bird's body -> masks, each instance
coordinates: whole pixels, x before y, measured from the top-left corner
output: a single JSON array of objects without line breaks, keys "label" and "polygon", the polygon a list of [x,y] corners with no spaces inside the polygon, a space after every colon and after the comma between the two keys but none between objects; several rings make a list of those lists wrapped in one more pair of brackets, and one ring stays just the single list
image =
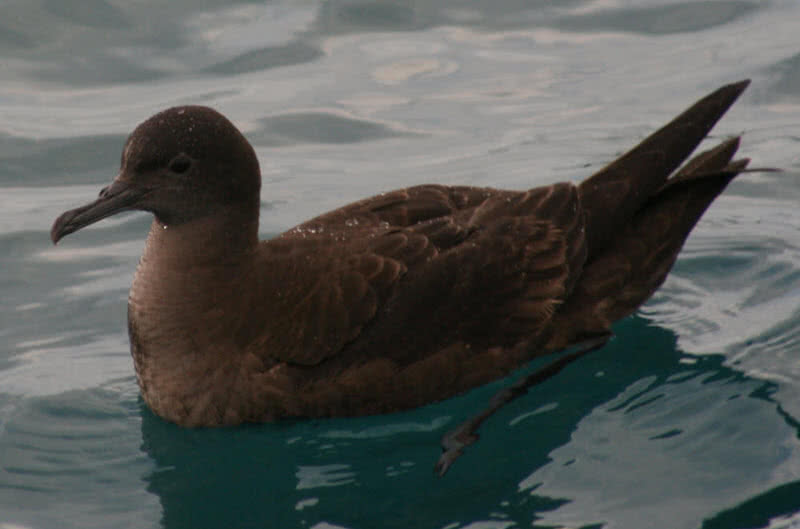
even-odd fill
[{"label": "bird's body", "polygon": [[688,234],[706,208],[748,161],[732,161],[739,139],[730,140],[696,157],[668,179],[748,84],[743,82],[718,89],[609,166],[579,184],[563,183],[522,191],[424,185],[378,195],[317,217],[269,241],[257,240],[260,176],[253,148],[226,118],[205,107],[177,107],[158,114],[140,125],[125,144],[121,173],[94,203],[63,214],[53,226],[53,240],[123,209],[143,209],[156,214],[129,297],[129,332],[137,376],[145,401],[158,415],[184,426],[204,426],[273,420],[281,417],[351,415],[390,412],[442,399],[503,376],[531,359],[609,332],[611,323],[637,309],[663,282]]}]

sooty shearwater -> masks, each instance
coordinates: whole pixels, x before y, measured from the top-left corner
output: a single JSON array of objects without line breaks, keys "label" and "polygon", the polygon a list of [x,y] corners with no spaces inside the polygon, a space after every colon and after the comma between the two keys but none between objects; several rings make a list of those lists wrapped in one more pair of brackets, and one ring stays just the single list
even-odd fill
[{"label": "sooty shearwater", "polygon": [[142,396],[154,413],[183,426],[217,426],[282,418],[375,414],[410,408],[446,398],[501,377],[535,357],[576,347],[571,353],[501,393],[449,443],[468,444],[477,425],[496,408],[581,355],[606,343],[612,322],[627,316],[648,299],[664,280],[690,231],[708,206],[749,161],[733,160],[740,138],[730,139],[680,165],[749,84],[745,80],[714,91],[615,161],[577,185],[567,182],[521,191],[424,184],[381,194],[318,216],[268,241],[259,241],[260,169],[253,147],[229,120],[209,107],[179,106],[156,114],[138,126],[124,144],[119,174],[94,202],[60,215],[51,229],[52,242],[110,215],[133,209],[153,212],[154,218],[129,295],[128,320],[132,356]]}]

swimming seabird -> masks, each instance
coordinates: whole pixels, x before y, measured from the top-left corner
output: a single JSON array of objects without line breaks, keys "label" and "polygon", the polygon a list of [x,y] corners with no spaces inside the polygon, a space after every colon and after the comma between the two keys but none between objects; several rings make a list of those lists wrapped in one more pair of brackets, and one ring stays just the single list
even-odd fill
[{"label": "swimming seabird", "polygon": [[621,157],[579,184],[565,182],[519,191],[463,186],[421,185],[383,193],[318,216],[268,241],[258,240],[261,177],[254,148],[229,120],[210,107],[184,106],[166,109],[141,123],[125,142],[119,174],[94,202],[59,215],[51,230],[52,242],[122,210],[145,210],[154,217],[128,299],[128,328],[137,379],[145,402],[159,416],[183,426],[229,425],[282,418],[376,414],[411,408],[452,396],[501,377],[534,358],[610,334],[610,325],[643,304],[665,279],[686,238],[709,204],[748,163],[746,159],[732,161],[740,138],[729,139],[680,166],[749,83],[745,81],[718,88]]}]

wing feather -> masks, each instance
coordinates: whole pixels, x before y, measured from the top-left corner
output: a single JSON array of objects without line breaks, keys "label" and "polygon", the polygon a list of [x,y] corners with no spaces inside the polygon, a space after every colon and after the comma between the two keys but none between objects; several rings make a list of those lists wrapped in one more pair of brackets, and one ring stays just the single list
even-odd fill
[{"label": "wing feather", "polygon": [[[586,257],[583,220],[576,186],[567,182],[522,192],[443,186],[421,186],[387,193],[351,204],[298,226],[266,244],[275,246],[270,263],[275,284],[304,285],[305,290],[287,293],[275,309],[275,318],[283,322],[284,334],[272,336],[265,348],[275,357],[291,364],[311,366],[333,358],[358,336],[360,346],[375,348],[375,354],[392,356],[389,349],[419,354],[457,342],[493,345],[513,344],[540,334],[579,277]],[[415,328],[414,320],[426,321],[432,332],[425,336],[405,336],[405,328]],[[288,275],[303,276],[302,281],[288,281]]]}]

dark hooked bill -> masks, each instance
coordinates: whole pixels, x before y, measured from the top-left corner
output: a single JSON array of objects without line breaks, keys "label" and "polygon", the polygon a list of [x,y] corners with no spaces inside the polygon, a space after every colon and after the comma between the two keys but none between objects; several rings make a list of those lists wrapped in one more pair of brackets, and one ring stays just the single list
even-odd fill
[{"label": "dark hooked bill", "polygon": [[102,189],[97,199],[89,204],[62,213],[55,221],[51,229],[51,238],[54,244],[65,236],[81,229],[100,220],[120,212],[133,209],[147,191],[134,187],[127,183],[119,180],[114,180],[112,184]]}]

